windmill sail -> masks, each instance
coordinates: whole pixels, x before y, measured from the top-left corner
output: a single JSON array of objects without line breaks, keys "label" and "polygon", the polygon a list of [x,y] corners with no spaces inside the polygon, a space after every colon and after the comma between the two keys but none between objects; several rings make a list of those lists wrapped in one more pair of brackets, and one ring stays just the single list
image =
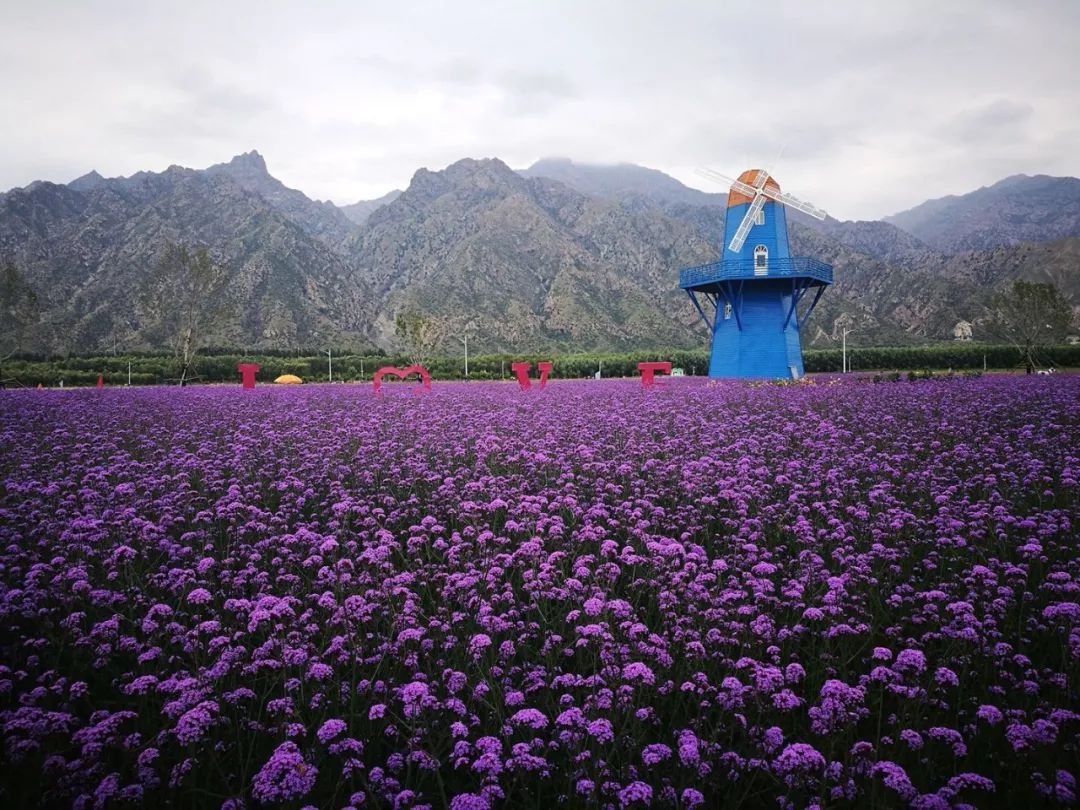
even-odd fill
[{"label": "windmill sail", "polygon": [[766,197],[762,194],[758,194],[753,201],[747,210],[737,230],[733,236],[728,249],[734,252],[740,251],[759,211],[762,209],[766,201]]},{"label": "windmill sail", "polygon": [[769,196],[776,201],[795,209],[819,220],[824,220],[827,216],[826,212],[789,194],[781,193],[773,195],[765,192],[767,196]]}]

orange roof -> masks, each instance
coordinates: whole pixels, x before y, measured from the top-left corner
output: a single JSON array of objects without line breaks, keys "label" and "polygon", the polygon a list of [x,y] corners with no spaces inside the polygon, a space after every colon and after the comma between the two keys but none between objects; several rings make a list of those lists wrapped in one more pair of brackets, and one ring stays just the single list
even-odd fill
[{"label": "orange roof", "polygon": [[[752,197],[735,190],[730,190],[727,204],[729,208],[744,204],[752,203]],[[749,185],[754,186],[758,177],[759,169],[750,169],[742,172],[737,179],[741,182]],[[766,182],[764,186],[778,193],[780,189],[779,185],[771,175]]]}]

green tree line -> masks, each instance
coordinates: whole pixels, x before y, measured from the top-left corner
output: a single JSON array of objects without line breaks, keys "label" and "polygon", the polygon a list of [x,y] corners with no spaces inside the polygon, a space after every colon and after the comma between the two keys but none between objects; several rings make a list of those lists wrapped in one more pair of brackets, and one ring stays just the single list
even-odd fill
[{"label": "green tree line", "polygon": [[[9,386],[78,386],[95,385],[100,373],[108,387],[128,384],[137,385],[166,385],[179,383],[175,358],[169,354],[70,356],[65,358],[13,357],[4,364]],[[639,361],[669,361],[692,377],[707,374],[708,350],[659,350],[617,354],[587,354],[549,355],[529,353],[469,356],[469,380],[513,379],[512,362],[533,362],[532,376],[537,376],[536,363],[553,360],[552,378],[588,378],[600,371],[602,377],[636,377]],[[854,371],[904,371],[928,369],[1022,369],[1025,357],[1016,346],[952,343],[927,346],[848,348],[848,363]],[[270,382],[281,374],[295,374],[307,382],[327,382],[329,369],[327,354],[311,352],[299,355],[202,352],[187,375],[190,383],[239,383],[238,363],[259,363],[258,382]],[[332,356],[334,381],[370,381],[377,368],[388,365],[402,368],[411,364],[407,356],[344,354]],[[843,364],[840,349],[810,350],[803,354],[807,373],[839,372]],[[430,358],[426,365],[435,380],[464,380],[464,357],[458,356]],[[1080,367],[1080,345],[1051,346],[1043,351],[1044,363],[1058,367]]]}]

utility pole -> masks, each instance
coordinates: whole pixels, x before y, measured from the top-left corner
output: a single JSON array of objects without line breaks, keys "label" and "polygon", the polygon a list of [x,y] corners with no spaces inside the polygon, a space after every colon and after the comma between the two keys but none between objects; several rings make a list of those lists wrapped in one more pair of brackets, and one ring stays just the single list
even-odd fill
[{"label": "utility pole", "polygon": [[127,386],[130,387],[131,383],[131,361],[129,360],[127,365],[128,367],[127,372],[128,370],[127,377]]},{"label": "utility pole", "polygon": [[360,376],[361,380],[363,379],[364,375],[364,361],[363,356],[361,356],[360,361]]},{"label": "utility pole", "polygon": [[475,323],[470,321],[471,322],[466,323],[462,330],[462,334],[458,336],[464,345],[465,362],[464,375],[467,382],[469,377],[468,356],[468,341],[469,331],[475,328]]},{"label": "utility pole", "polygon": [[853,329],[845,327],[842,331],[842,373],[848,373],[848,366],[846,354],[846,340],[848,333],[854,331]]},{"label": "utility pole", "polygon": [[328,349],[325,353],[327,354],[328,358],[328,381],[332,384],[332,349]]}]

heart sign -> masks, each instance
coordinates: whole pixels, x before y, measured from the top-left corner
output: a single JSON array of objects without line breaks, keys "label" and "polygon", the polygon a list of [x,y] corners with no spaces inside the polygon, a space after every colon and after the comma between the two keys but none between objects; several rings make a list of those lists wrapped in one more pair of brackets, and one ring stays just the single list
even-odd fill
[{"label": "heart sign", "polygon": [[424,391],[431,391],[431,376],[427,369],[419,365],[413,365],[402,369],[395,367],[383,367],[377,370],[373,378],[373,390],[377,395],[380,391],[383,377],[387,375],[403,379],[413,374],[419,375],[421,387],[413,389],[413,392],[418,394]]},{"label": "heart sign", "polygon": [[[531,368],[531,363],[525,362],[514,362],[511,367],[519,384],[521,390],[530,390],[531,386],[531,382],[529,376],[529,372]],[[540,372],[539,387],[541,390],[545,388],[548,377],[554,365],[550,362],[539,362],[538,367]]]}]

